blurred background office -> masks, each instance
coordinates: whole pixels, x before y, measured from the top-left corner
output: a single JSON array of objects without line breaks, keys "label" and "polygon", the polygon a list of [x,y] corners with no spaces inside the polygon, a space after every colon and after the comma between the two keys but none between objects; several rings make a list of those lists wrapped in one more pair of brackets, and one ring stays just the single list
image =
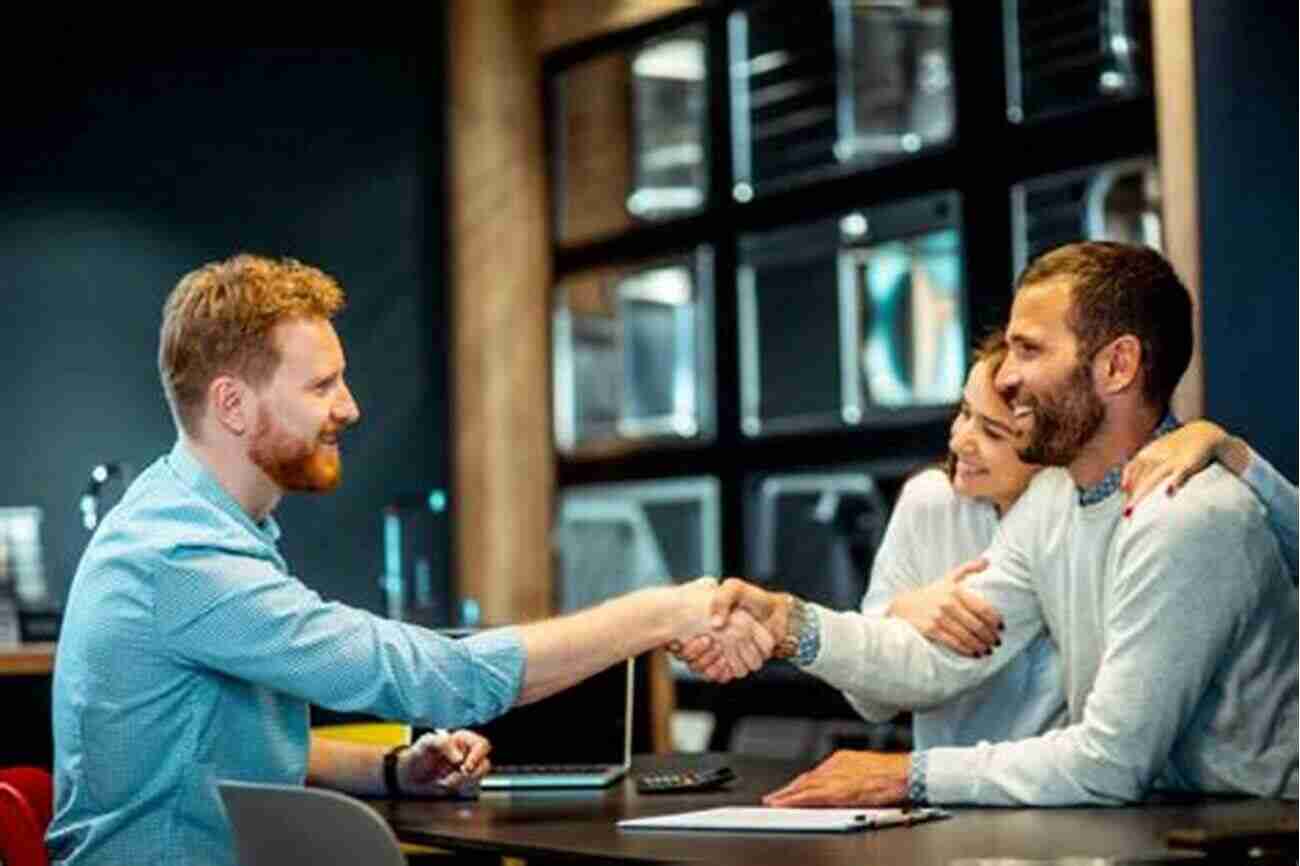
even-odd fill
[{"label": "blurred background office", "polygon": [[[1201,350],[1177,398],[1184,417],[1206,414],[1244,437],[1294,481],[1297,470],[1297,334],[1295,6],[1254,0],[673,2],[669,0],[457,0],[434,5],[425,47],[414,51],[161,49],[15,55],[3,60],[6,127],[0,206],[0,367],[7,448],[0,469],[0,640],[54,638],[59,606],[91,529],[130,479],[174,440],[154,365],[161,300],[184,271],[239,250],[296,256],[340,278],[350,302],[338,323],[363,421],[345,440],[345,486],[331,497],[288,497],[278,511],[284,552],[299,577],[328,598],[431,625],[489,625],[537,618],[642,586],[707,573],[746,574],[839,607],[856,606],[901,481],[941,454],[973,341],[1006,318],[1014,275],[1036,252],[1077,237],[1120,238],[1161,248],[1199,297]],[[654,688],[659,748],[678,746],[811,754],[833,741],[905,746],[906,728],[864,729],[836,693],[776,665],[752,682],[722,692],[675,669]],[[28,672],[21,700],[38,709],[49,684]]]}]

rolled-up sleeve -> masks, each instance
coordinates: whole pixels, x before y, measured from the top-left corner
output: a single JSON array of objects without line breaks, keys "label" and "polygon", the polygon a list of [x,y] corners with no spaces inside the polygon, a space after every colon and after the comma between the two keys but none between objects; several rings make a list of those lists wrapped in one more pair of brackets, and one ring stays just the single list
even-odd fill
[{"label": "rolled-up sleeve", "polygon": [[176,659],[263,685],[331,709],[369,713],[421,725],[452,727],[479,723],[507,711],[519,696],[525,664],[524,651],[518,632],[513,627],[488,631],[458,641],[417,626],[390,620],[339,603],[327,602],[269,560],[244,552],[201,548],[175,550],[163,565],[164,573],[158,583],[155,616],[161,643]]}]

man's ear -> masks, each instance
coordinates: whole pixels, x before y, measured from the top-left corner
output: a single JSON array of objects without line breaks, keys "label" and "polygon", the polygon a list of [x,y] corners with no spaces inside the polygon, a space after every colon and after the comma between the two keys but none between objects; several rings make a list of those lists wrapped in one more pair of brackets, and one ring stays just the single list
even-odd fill
[{"label": "man's ear", "polygon": [[1140,340],[1134,335],[1126,334],[1117,338],[1098,352],[1094,364],[1094,375],[1103,394],[1119,394],[1136,385],[1142,366],[1142,348]]},{"label": "man's ear", "polygon": [[208,400],[209,410],[216,421],[225,429],[236,436],[243,436],[251,429],[255,404],[251,390],[245,382],[234,376],[223,374],[214,378],[208,388]]}]

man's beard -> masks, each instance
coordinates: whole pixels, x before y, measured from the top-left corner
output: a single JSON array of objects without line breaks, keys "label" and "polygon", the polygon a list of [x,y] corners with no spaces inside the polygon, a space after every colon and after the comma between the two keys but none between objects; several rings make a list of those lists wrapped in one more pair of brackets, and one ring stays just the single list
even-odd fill
[{"label": "man's beard", "polygon": [[1083,446],[1095,435],[1105,418],[1105,406],[1095,394],[1087,368],[1082,364],[1076,364],[1067,381],[1043,400],[1025,390],[1016,402],[1032,410],[1033,428],[1026,443],[1018,451],[1019,458],[1029,463],[1054,466],[1068,466],[1078,455]]},{"label": "man's beard", "polygon": [[337,428],[324,427],[314,439],[307,439],[289,434],[278,427],[263,406],[259,411],[256,430],[249,451],[250,459],[284,490],[304,492],[328,492],[338,487],[342,478],[341,461],[336,450],[325,447],[319,436],[337,433]]}]

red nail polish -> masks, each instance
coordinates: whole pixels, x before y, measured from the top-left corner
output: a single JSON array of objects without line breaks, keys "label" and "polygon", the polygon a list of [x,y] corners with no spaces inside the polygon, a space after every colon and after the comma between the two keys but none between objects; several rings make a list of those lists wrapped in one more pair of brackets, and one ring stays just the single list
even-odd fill
[{"label": "red nail polish", "polygon": [[1132,507],[1130,506],[1125,508],[1122,515],[1126,518],[1130,517],[1132,512]]}]

